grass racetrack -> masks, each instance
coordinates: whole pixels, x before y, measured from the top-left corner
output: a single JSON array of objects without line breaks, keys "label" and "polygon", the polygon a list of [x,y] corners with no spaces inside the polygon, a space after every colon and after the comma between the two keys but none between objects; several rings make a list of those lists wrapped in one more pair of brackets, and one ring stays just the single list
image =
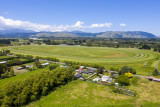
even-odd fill
[{"label": "grass racetrack", "polygon": [[[36,56],[47,57],[55,57],[61,60],[62,61],[66,60],[79,62],[86,63],[92,63],[104,65],[106,69],[110,69],[112,67],[118,69],[120,69],[122,66],[127,65],[132,67],[137,70],[137,74],[142,75],[150,75],[153,71],[155,67],[153,66],[155,65],[154,62],[155,62],[157,57],[160,58],[159,53],[154,52],[150,50],[142,50],[134,48],[114,48],[100,47],[96,47],[76,46],[70,46],[42,45],[26,45],[22,46],[14,46],[4,47],[2,48],[10,49],[12,53],[23,54]],[[159,66],[160,68],[160,63]]]},{"label": "grass racetrack", "polygon": [[15,53],[27,54],[36,56],[51,57],[55,57],[61,60],[67,60],[80,62],[91,63],[127,63],[131,63],[148,60],[156,58],[156,56],[153,52],[145,50],[141,50],[128,48],[115,48],[97,47],[93,47],[75,46],[59,46],[37,45],[31,45],[27,46],[21,46],[9,47],[10,50]]}]

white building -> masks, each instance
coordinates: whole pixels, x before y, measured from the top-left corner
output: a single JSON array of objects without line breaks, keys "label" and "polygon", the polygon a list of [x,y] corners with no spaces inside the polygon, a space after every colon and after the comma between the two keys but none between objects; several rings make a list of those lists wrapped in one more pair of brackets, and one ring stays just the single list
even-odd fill
[{"label": "white building", "polygon": [[102,75],[101,80],[102,82],[106,82],[110,80],[110,76],[108,76]]},{"label": "white building", "polygon": [[76,73],[74,76],[77,78],[79,78],[83,76],[79,73]]},{"label": "white building", "polygon": [[83,69],[84,67],[85,66],[80,66],[80,69]]},{"label": "white building", "polygon": [[98,78],[94,78],[93,81],[96,82],[100,81],[100,80],[99,76]]},{"label": "white building", "polygon": [[0,64],[4,64],[8,61],[1,61]]},{"label": "white building", "polygon": [[44,63],[40,65],[46,66],[50,65],[48,64],[50,63]]}]

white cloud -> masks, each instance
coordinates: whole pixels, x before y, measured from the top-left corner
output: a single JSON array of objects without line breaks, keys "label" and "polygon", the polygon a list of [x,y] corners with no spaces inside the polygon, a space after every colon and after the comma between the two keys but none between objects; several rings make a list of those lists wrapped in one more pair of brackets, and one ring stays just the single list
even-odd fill
[{"label": "white cloud", "polygon": [[84,22],[78,21],[73,25],[48,25],[38,24],[32,23],[28,21],[23,21],[17,20],[7,19],[1,16],[0,17],[0,30],[18,29],[31,30],[39,32],[40,31],[49,31],[53,32],[58,31],[70,31],[80,29],[89,29],[94,28],[107,27],[111,27],[112,25],[112,23],[108,23],[96,24],[92,24],[88,26],[84,26],[84,24],[83,26]]},{"label": "white cloud", "polygon": [[103,27],[110,27],[114,24],[110,23],[105,23],[103,24],[93,24],[90,26],[88,27],[92,28]]},{"label": "white cloud", "polygon": [[119,25],[123,27],[128,26],[126,24],[122,23]]},{"label": "white cloud", "polygon": [[75,25],[73,26],[78,27],[82,27],[82,26],[84,23],[85,22],[77,21]]}]

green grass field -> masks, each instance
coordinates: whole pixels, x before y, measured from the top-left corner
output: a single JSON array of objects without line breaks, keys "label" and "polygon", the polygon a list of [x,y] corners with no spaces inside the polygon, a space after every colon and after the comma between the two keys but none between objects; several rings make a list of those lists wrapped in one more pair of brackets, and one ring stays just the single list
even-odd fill
[{"label": "green grass field", "polygon": [[90,63],[100,63],[104,64],[109,63],[131,63],[148,60],[155,58],[156,56],[153,52],[145,50],[141,50],[128,48],[115,48],[97,47],[93,47],[75,46],[56,46],[38,45],[31,45],[27,46],[22,46],[6,47],[9,48],[12,52],[17,53],[28,54],[36,56],[43,56],[56,57],[60,59],[61,60],[67,60],[83,62]]},{"label": "green grass field", "polygon": [[[142,106],[147,107],[156,107],[160,106],[160,92],[158,88],[160,88],[160,87],[159,83],[151,82],[145,79],[138,79],[138,82],[133,84],[129,87],[127,88],[132,89],[133,89],[137,92],[137,96],[135,97],[128,96],[112,92],[111,88],[107,86],[97,84],[78,80],[73,81],[68,84],[67,85],[56,88],[55,91],[52,92],[48,95],[41,98],[40,100],[30,103],[27,107],[73,107],[85,106],[89,106],[96,107],[94,106],[107,107],[136,107],[134,106],[138,107]],[[152,90],[156,90],[156,92],[154,91]]]},{"label": "green grass field", "polygon": [[[150,75],[153,70],[154,70],[155,66],[155,62],[157,57],[160,58],[160,57],[159,53],[154,52],[150,50],[141,50],[133,48],[116,48],[98,47],[94,47],[74,46],[67,46],[39,45],[26,45],[24,46],[16,46],[6,47],[6,48],[11,50],[11,52],[36,56],[49,57],[55,57],[61,60],[61,61],[66,60],[79,62],[88,63],[94,63],[103,65],[106,69],[110,69],[112,67],[120,69],[122,66],[126,65],[134,67],[137,71],[137,74],[144,75]],[[146,67],[145,65],[146,63]]]}]

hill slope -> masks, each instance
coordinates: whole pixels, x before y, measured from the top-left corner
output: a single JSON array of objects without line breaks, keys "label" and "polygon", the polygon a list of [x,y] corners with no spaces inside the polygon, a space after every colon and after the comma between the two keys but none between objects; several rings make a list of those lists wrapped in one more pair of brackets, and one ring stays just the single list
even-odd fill
[{"label": "hill slope", "polygon": [[109,38],[155,38],[155,35],[152,34],[147,32],[137,31],[130,31],[126,32],[114,31],[110,31],[106,32],[102,34],[96,36],[96,37]]},{"label": "hill slope", "polygon": [[86,32],[78,31],[66,32],[68,31],[62,32],[34,32],[30,31],[16,30],[12,30],[10,31],[0,31],[0,38],[22,38],[37,37],[37,38],[40,37],[46,37],[44,38],[49,37],[89,37],[106,38],[155,38],[156,36],[150,33],[141,31],[129,31],[125,32],[119,31],[111,31],[95,33]]},{"label": "hill slope", "polygon": [[32,36],[36,37],[78,37],[78,35],[70,33],[62,32],[54,32],[52,33],[39,33],[35,35]]}]

